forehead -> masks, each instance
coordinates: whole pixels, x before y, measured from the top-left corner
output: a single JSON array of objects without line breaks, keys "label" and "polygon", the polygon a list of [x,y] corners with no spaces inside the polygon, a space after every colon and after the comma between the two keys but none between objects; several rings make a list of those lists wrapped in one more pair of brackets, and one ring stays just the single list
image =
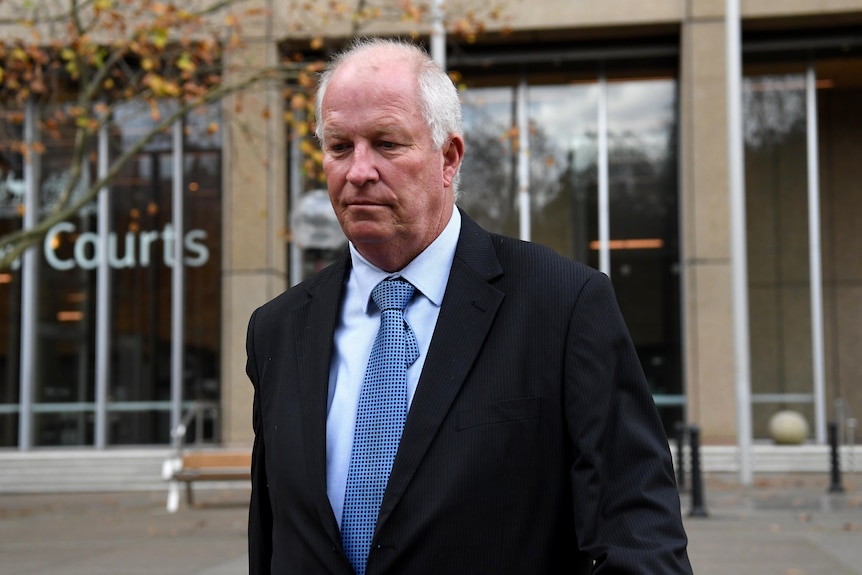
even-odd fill
[{"label": "forehead", "polygon": [[361,61],[356,63],[347,62],[334,73],[324,96],[320,112],[325,124],[325,133],[360,128],[368,129],[373,127],[384,131],[415,126],[418,121],[424,124],[418,94],[418,84],[411,70],[395,61],[392,65]]}]

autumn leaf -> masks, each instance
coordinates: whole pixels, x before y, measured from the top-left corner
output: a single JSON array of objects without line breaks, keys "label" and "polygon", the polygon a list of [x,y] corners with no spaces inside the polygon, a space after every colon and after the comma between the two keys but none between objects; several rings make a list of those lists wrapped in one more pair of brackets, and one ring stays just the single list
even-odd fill
[{"label": "autumn leaf", "polygon": [[168,30],[161,28],[155,28],[150,32],[149,37],[152,44],[158,49],[163,50],[167,44],[168,40]]},{"label": "autumn leaf", "polygon": [[189,53],[183,53],[177,61],[177,67],[181,70],[188,72],[192,71],[196,68],[190,57]]}]

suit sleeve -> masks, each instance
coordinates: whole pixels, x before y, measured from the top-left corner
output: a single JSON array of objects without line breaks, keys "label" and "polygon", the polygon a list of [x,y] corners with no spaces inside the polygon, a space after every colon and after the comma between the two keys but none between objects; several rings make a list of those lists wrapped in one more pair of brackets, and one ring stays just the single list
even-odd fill
[{"label": "suit sleeve", "polygon": [[272,513],[267,484],[261,401],[261,396],[254,344],[254,325],[257,312],[250,319],[246,345],[247,357],[246,372],[254,387],[253,414],[252,422],[255,436],[252,455],[251,472],[252,487],[249,511],[248,538],[249,575],[269,575],[272,555]]},{"label": "suit sleeve", "polygon": [[579,547],[595,559],[594,573],[653,575],[690,574],[691,568],[686,550],[687,542],[681,518],[679,499],[667,440],[633,344],[618,307],[609,279],[604,274],[595,274],[585,284],[578,295],[569,328],[566,362],[565,406],[568,428],[573,450],[572,482],[573,510]]}]

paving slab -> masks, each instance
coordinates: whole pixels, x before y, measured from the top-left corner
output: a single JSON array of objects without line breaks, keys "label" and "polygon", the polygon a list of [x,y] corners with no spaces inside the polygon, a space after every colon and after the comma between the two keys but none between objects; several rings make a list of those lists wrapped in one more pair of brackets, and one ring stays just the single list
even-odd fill
[{"label": "paving slab", "polygon": [[[248,491],[242,488],[196,489],[196,506],[181,505],[177,513],[168,513],[165,507],[166,491],[0,495],[0,575],[247,575],[246,527]],[[689,490],[681,491],[681,502],[690,543],[689,550],[696,575],[862,575],[862,491],[855,475],[844,479],[844,493],[828,493],[829,478],[812,474],[758,476],[752,486],[741,486],[732,475],[706,475],[703,502],[707,517],[694,517],[689,514],[694,505]]]}]

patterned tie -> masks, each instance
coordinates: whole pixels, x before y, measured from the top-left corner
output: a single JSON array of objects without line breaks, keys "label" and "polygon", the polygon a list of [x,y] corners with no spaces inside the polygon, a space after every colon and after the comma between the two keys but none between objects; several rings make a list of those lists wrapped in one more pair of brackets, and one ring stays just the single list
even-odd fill
[{"label": "patterned tie", "polygon": [[379,510],[400,439],[407,413],[406,370],[418,357],[418,348],[414,333],[403,317],[403,311],[414,292],[414,286],[400,279],[388,279],[379,283],[372,292],[372,298],[381,311],[381,324],[373,345],[360,393],[352,452],[349,467],[341,529],[343,547],[357,575],[363,575]]}]

